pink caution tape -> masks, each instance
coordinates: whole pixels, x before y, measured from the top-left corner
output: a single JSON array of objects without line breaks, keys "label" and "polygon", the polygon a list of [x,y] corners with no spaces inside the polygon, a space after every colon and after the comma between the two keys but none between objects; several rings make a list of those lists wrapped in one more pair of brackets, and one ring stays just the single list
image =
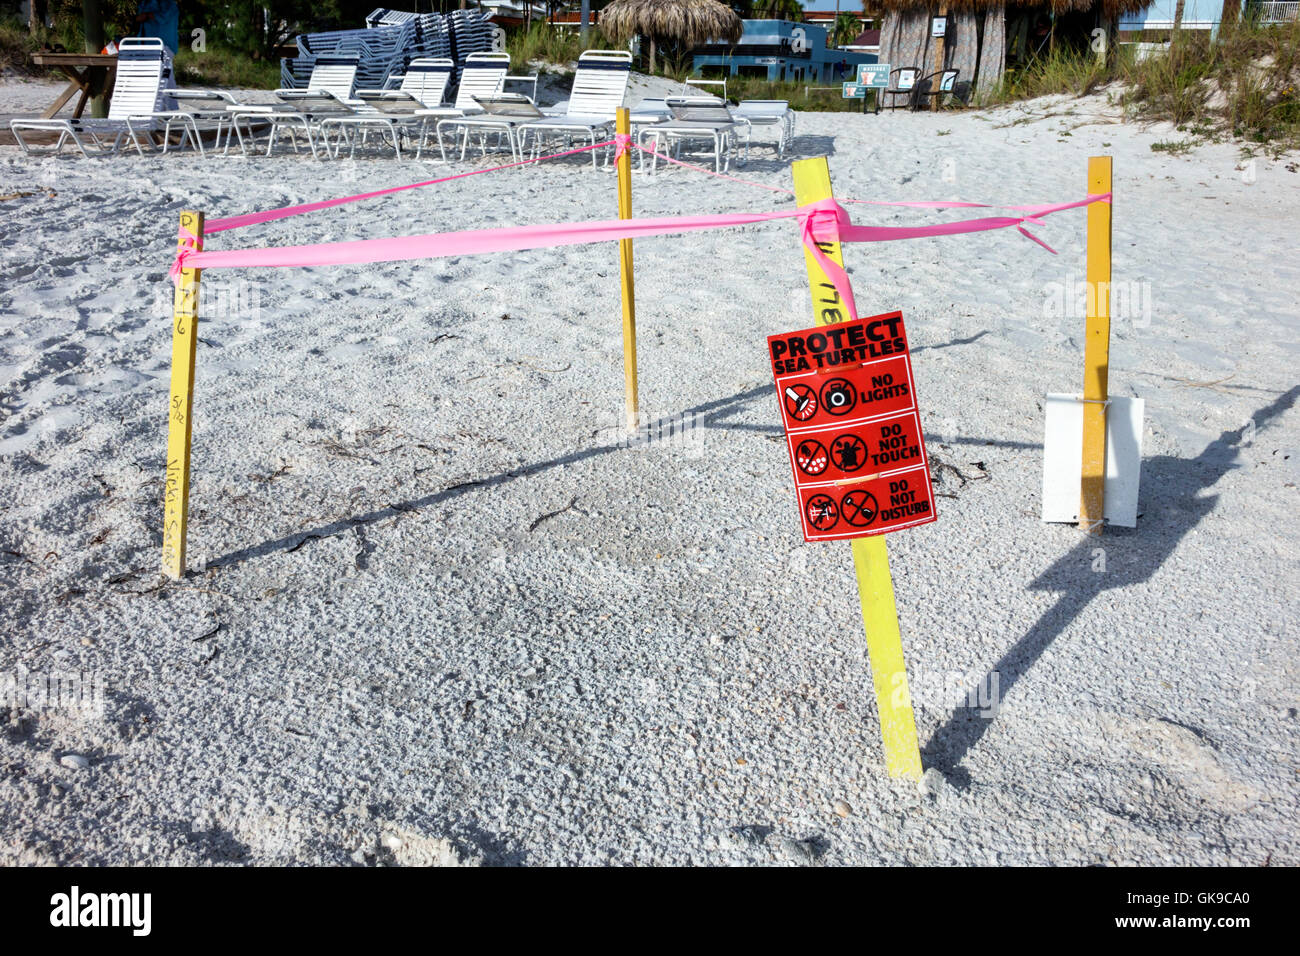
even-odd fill
[{"label": "pink caution tape", "polygon": [[1018,217],[989,217],[914,227],[881,227],[853,225],[846,211],[833,199],[822,200],[800,208],[808,211],[803,221],[803,242],[829,277],[853,319],[858,317],[849,281],[846,272],[818,246],[818,241],[861,242],[879,242],[963,234],[1015,227],[1020,233],[1054,254],[1055,250],[1025,228],[1026,224],[1042,225],[1040,217],[1065,210],[1087,206],[1095,202],[1110,202],[1111,194],[1088,195],[1084,200],[1061,204],[1012,207],[1029,211],[1030,215]]},{"label": "pink caution tape", "polygon": [[1052,252],[1051,248],[1023,227],[1027,224],[1039,224],[1042,216],[1111,199],[1108,193],[1069,203],[1024,207],[1027,215],[1015,217],[990,217],[914,227],[856,226],[835,199],[825,199],[788,211],[594,221],[512,227],[297,246],[208,251],[182,250],[170,272],[175,279],[183,268],[305,267],[397,261],[533,249],[717,229],[794,218],[801,220],[802,241],[828,275],[853,319],[858,318],[846,272],[823,252],[818,242],[876,242],[964,234],[1014,227]]},{"label": "pink caution tape", "polygon": [[526,160],[415,183],[349,196],[317,202],[284,207],[272,210],[251,213],[208,221],[205,226],[205,234],[240,228],[388,195],[399,192],[471,177],[577,154],[602,148],[614,144],[616,139]]},{"label": "pink caution tape", "polygon": [[[615,160],[631,149],[636,149],[675,165],[731,182],[793,197],[793,191],[713,171],[699,165],[686,162],[636,143],[629,134],[616,134],[614,139],[529,159],[415,183],[312,203],[294,205],[265,211],[209,220],[204,228],[206,234],[240,228],[385,196],[396,193],[565,157],[615,145]],[[963,208],[1000,208],[1031,212],[1045,207],[1037,206],[995,206],[991,204],[957,201],[877,201],[842,198],[843,203],[930,209]]]}]

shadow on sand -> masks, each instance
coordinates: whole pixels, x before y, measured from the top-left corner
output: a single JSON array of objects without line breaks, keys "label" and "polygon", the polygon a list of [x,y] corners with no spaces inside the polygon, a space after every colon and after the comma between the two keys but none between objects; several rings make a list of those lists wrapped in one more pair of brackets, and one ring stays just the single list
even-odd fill
[{"label": "shadow on sand", "polygon": [[[1105,591],[1146,582],[1171,556],[1181,540],[1214,508],[1220,495],[1202,494],[1235,467],[1247,425],[1240,429],[1224,432],[1193,460],[1160,455],[1142,461],[1142,497],[1159,499],[1160,509],[1147,508],[1140,529],[1108,529],[1102,538],[1086,537],[1027,586],[1029,590],[1059,593],[1059,598],[1020,639],[991,666],[983,684],[989,688],[996,673],[999,699],[1003,700],[1052,643],[1096,596]],[[976,708],[958,707],[934,734],[923,750],[925,763],[940,770],[958,789],[970,785],[969,773],[961,763],[998,717],[985,718]],[[1300,386],[1293,387],[1253,415],[1254,427],[1261,429],[1293,407],[1300,395]],[[1093,571],[1094,549],[1106,547],[1105,571]]]},{"label": "shadow on sand", "polygon": [[[347,517],[307,530],[301,530],[217,557],[207,563],[208,568],[229,566],[276,552],[296,549],[306,542],[336,535],[405,513],[417,511],[455,499],[470,492],[491,490],[516,480],[620,450],[626,447],[622,441],[606,439],[607,443],[598,444],[551,459],[522,466],[517,469],[459,483],[419,497],[389,504],[385,507]],[[756,399],[774,402],[774,385],[765,383],[727,397],[704,403],[685,410],[679,415],[648,425],[652,435],[660,425],[671,426],[684,420],[705,428],[753,432],[779,439],[785,434],[780,426],[751,424],[731,420]],[[945,439],[949,443],[1018,448],[1038,447],[1037,443],[987,440],[970,437]],[[969,344],[985,333],[981,332],[971,337],[915,349],[936,349]]]}]

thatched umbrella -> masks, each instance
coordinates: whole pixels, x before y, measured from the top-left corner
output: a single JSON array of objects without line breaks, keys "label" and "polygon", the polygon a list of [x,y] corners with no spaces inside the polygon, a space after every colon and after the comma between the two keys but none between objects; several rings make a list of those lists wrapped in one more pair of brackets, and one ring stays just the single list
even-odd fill
[{"label": "thatched umbrella", "polygon": [[671,39],[687,47],[699,46],[709,40],[726,40],[732,42],[739,40],[743,30],[742,20],[733,10],[716,0],[614,0],[601,11],[600,26],[605,33],[620,42],[639,34],[650,39],[649,66],[652,73],[655,67],[655,45],[657,39]]}]

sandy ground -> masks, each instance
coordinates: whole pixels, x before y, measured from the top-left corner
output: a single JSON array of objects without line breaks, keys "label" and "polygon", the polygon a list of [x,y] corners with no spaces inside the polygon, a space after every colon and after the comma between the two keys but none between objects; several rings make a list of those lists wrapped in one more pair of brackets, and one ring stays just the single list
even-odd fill
[{"label": "sandy ground", "polygon": [[[1131,294],[1113,329],[1111,391],[1146,398],[1140,523],[1093,540],[1039,520],[1044,393],[1081,387],[1082,322],[1063,305],[1065,285],[1083,280],[1083,212],[1059,214],[1038,231],[1058,257],[1011,232],[848,248],[863,313],[902,308],[912,340],[920,407],[939,482],[940,521],[889,539],[927,777],[923,788],[887,779],[848,546],[802,544],[765,350],[766,335],[811,324],[802,259],[792,223],[644,241],[636,245],[641,394],[649,417],[677,427],[673,437],[627,448],[614,435],[623,399],[616,249],[594,246],[417,263],[205,274],[197,378],[189,578],[165,585],[158,574],[170,339],[168,268],[180,209],[225,215],[430,178],[447,167],[374,157],[325,164],[301,157],[30,158],[0,150],[0,668],[11,689],[0,713],[0,863],[1061,863],[1298,864],[1296,519],[1300,177],[1293,157],[1247,163],[1229,143],[1172,155],[1150,149],[1179,132],[1121,124],[1101,96],[947,115],[800,114],[796,154],[827,154],[839,193],[866,199],[950,198],[1015,203],[1081,198],[1089,154],[1115,155],[1114,271]],[[210,248],[336,240],[613,216],[615,177],[567,159],[213,237]],[[646,215],[784,208],[784,198],[677,169],[634,180],[635,210]],[[788,187],[789,163],[757,149],[739,175]],[[40,701],[42,681],[80,674],[86,707]],[[854,207],[857,222],[926,223],[952,214]],[[6,84],[0,109],[40,106],[38,84]]]}]

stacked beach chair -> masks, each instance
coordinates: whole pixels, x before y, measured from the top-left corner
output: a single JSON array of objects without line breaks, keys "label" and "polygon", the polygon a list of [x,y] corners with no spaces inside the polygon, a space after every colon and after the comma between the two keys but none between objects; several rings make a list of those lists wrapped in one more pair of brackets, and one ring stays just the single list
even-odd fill
[{"label": "stacked beach chair", "polygon": [[391,78],[402,76],[411,60],[422,57],[449,58],[456,64],[456,83],[470,53],[491,51],[493,43],[493,30],[487,14],[478,11],[456,10],[447,15],[407,13],[380,8],[369,14],[366,29],[336,31],[299,35],[296,39],[298,56],[282,60],[281,84],[284,89],[304,89],[320,56],[354,56],[358,58],[357,88],[385,89]]}]

